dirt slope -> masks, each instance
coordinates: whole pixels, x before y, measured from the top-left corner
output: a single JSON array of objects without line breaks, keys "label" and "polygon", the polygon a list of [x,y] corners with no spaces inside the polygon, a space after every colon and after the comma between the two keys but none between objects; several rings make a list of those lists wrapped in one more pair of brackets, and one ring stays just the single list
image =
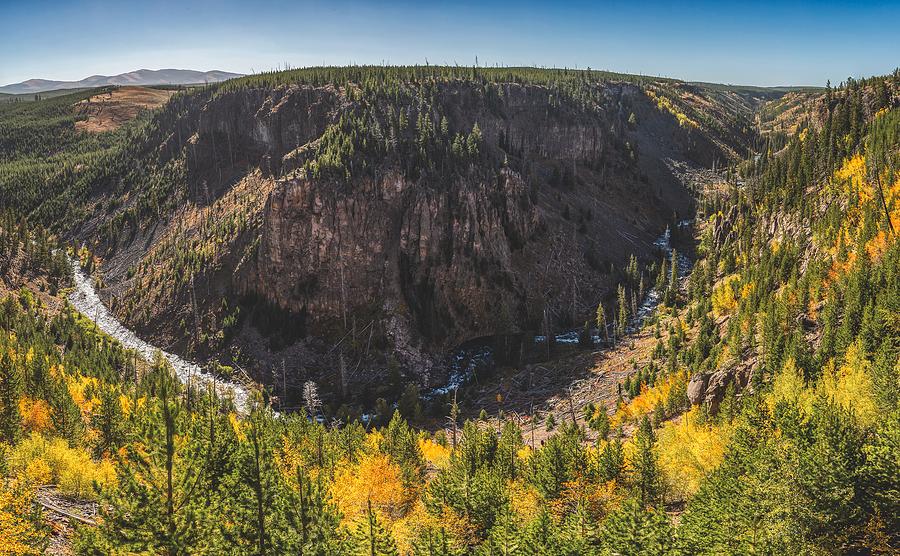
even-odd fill
[{"label": "dirt slope", "polygon": [[78,103],[75,110],[86,118],[76,122],[75,126],[77,130],[93,133],[112,131],[136,117],[143,110],[151,110],[162,107],[176,91],[141,87],[127,86],[118,88],[93,96]]}]

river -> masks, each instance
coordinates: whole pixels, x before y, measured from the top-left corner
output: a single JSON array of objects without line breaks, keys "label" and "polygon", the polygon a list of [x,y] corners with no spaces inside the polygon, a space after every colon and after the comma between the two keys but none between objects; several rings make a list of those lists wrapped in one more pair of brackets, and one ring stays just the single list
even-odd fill
[{"label": "river", "polygon": [[238,410],[245,411],[248,406],[248,391],[244,386],[219,379],[208,373],[197,363],[187,361],[176,355],[161,349],[140,338],[136,333],[122,324],[101,300],[90,277],[86,275],[78,261],[73,258],[69,259],[74,281],[74,289],[68,296],[68,300],[77,311],[92,321],[104,332],[119,341],[124,347],[135,351],[145,360],[152,363],[157,352],[161,353],[172,367],[179,380],[187,385],[201,386],[214,384],[217,392],[221,396],[231,398]]}]

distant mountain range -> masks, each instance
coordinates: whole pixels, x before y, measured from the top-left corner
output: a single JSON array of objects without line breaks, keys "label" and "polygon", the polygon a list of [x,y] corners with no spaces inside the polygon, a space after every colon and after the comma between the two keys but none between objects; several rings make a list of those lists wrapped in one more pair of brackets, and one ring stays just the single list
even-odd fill
[{"label": "distant mountain range", "polygon": [[222,81],[243,75],[218,70],[204,71],[177,69],[165,69],[155,70],[141,69],[136,71],[110,76],[94,75],[78,81],[60,81],[40,79],[33,79],[0,87],[0,93],[13,94],[23,94],[38,93],[60,89],[69,89],[90,88],[114,85],[123,86],[128,85],[135,86],[195,84],[201,83]]}]

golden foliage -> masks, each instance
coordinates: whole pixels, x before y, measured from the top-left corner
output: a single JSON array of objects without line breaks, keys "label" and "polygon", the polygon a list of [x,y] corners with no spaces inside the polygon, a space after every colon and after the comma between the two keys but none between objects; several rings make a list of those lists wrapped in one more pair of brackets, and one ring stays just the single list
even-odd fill
[{"label": "golden foliage", "polygon": [[738,301],[735,290],[741,279],[740,274],[732,274],[722,279],[714,288],[712,294],[712,305],[713,313],[717,318],[725,314],[729,314],[737,307]]},{"label": "golden foliage", "polygon": [[694,494],[699,488],[702,479],[718,466],[722,462],[730,437],[730,430],[726,427],[707,424],[698,424],[698,408],[694,407],[681,418],[680,422],[666,422],[659,431],[657,448],[660,468],[671,491],[684,499]]},{"label": "golden foliage", "polygon": [[834,260],[828,276],[830,281],[834,281],[838,279],[849,272],[855,265],[858,258],[855,251],[849,251],[843,261],[836,257]]},{"label": "golden foliage", "polygon": [[533,453],[533,449],[529,445],[525,445],[517,451],[517,459],[522,463],[527,463],[530,459]]},{"label": "golden foliage", "polygon": [[685,114],[679,111],[672,101],[665,96],[657,95],[654,91],[647,89],[646,93],[648,97],[655,101],[659,110],[664,112],[668,112],[674,116],[681,127],[698,128],[699,124],[690,118]]},{"label": "golden foliage", "polygon": [[238,440],[242,442],[246,441],[246,436],[243,430],[242,424],[235,412],[230,412],[228,416],[229,422]]},{"label": "golden foliage", "polygon": [[115,483],[115,467],[107,458],[95,463],[84,449],[70,447],[65,440],[58,438],[49,439],[37,433],[33,433],[14,448],[9,457],[9,467],[11,474],[33,485],[55,483],[62,493],[81,498],[91,499],[96,496],[95,483],[102,488]]},{"label": "golden foliage", "polygon": [[830,399],[844,408],[853,411],[863,425],[874,425],[878,418],[877,404],[874,393],[874,386],[870,373],[871,364],[864,356],[863,349],[859,339],[847,348],[843,364],[837,370],[833,364],[825,366],[819,390]]},{"label": "golden foliage", "polygon": [[665,377],[665,379],[650,388],[642,385],[640,394],[626,404],[620,407],[611,419],[611,428],[613,429],[626,422],[635,420],[640,417],[653,411],[657,404],[666,402],[672,390],[677,384],[687,382],[687,371],[683,369]]},{"label": "golden foliage", "polygon": [[877,263],[887,251],[890,246],[890,238],[886,230],[880,230],[874,237],[867,242],[865,248],[869,258],[873,263]]},{"label": "golden foliage", "polygon": [[51,430],[53,426],[51,415],[52,411],[48,403],[41,399],[35,400],[24,396],[19,403],[19,408],[25,430],[29,432],[45,433]]},{"label": "golden foliage", "polygon": [[856,154],[849,159],[845,159],[841,167],[835,173],[836,178],[842,181],[848,181],[853,188],[860,188],[863,184],[865,180],[866,164],[865,157],[861,154]]},{"label": "golden foliage", "polygon": [[100,400],[95,396],[89,396],[88,392],[98,392],[98,380],[93,377],[86,377],[77,373],[65,374],[66,385],[72,399],[81,411],[83,418],[90,418],[94,411],[100,404]]},{"label": "golden foliage", "polygon": [[281,436],[281,446],[275,452],[276,465],[284,477],[289,480],[292,484],[296,483],[297,468],[306,469],[307,465],[305,459],[299,446],[286,436]]},{"label": "golden foliage", "polygon": [[803,414],[809,415],[816,395],[821,395],[848,410],[852,410],[861,424],[868,426],[875,424],[878,418],[878,412],[873,383],[870,371],[871,364],[864,356],[860,341],[856,340],[846,351],[843,363],[838,369],[832,359],[823,366],[821,380],[815,385],[806,385],[801,371],[791,357],[775,377],[772,390],[766,399],[771,409],[780,401],[785,401],[797,404]]},{"label": "golden foliage", "polygon": [[521,478],[516,480],[509,481],[507,491],[509,495],[511,510],[524,522],[528,522],[537,516],[541,504],[541,500],[534,488],[530,488]]},{"label": "golden foliage", "polygon": [[635,457],[638,452],[635,436],[631,436],[628,440],[624,442],[622,446],[623,450],[623,455],[624,465],[626,469],[632,469]]},{"label": "golden foliage", "polygon": [[444,467],[449,462],[450,456],[450,449],[430,439],[424,438],[419,438],[418,443],[420,449],[426,461],[438,468]]},{"label": "golden foliage", "polygon": [[130,416],[132,412],[136,410],[141,411],[146,405],[146,396],[141,396],[135,400],[123,394],[119,396],[119,401],[124,418]]},{"label": "golden foliage", "polygon": [[398,519],[404,515],[410,507],[413,497],[403,483],[401,469],[385,455],[377,453],[363,456],[357,465],[345,463],[338,467],[331,489],[332,498],[344,517],[344,524],[351,522],[366,511],[368,501],[372,502],[372,507],[391,521]]},{"label": "golden foliage", "polygon": [[[426,529],[437,529],[445,525],[427,511],[421,500],[417,500],[415,504],[409,512],[403,517],[394,521],[389,528],[392,537],[400,554],[413,554],[413,542],[422,531]],[[379,515],[380,519],[384,516]]]},{"label": "golden foliage", "polygon": [[[826,246],[834,260],[829,276],[833,280],[844,274],[853,267],[858,257],[854,249],[848,249],[846,260],[838,260],[843,247],[855,245],[856,241],[864,226],[863,209],[864,205],[874,203],[876,211],[883,216],[882,197],[892,225],[896,230],[900,225],[900,176],[890,183],[891,176],[886,169],[876,180],[868,177],[865,156],[857,154],[843,162],[842,166],[835,173],[838,191],[848,202],[846,215],[840,227],[835,231],[832,243]],[[883,229],[865,244],[865,251],[873,261],[878,261],[890,246],[891,237]]]},{"label": "golden foliage", "polygon": [[811,408],[812,400],[811,392],[806,387],[802,370],[797,367],[796,362],[792,356],[784,364],[781,369],[774,378],[772,390],[767,399],[770,409],[774,409],[775,405],[780,401],[784,401],[798,404],[802,411],[808,414]]},{"label": "golden foliage", "polygon": [[36,547],[41,545],[44,536],[27,517],[31,511],[31,492],[19,485],[5,485],[0,480],[0,556],[36,556],[42,554]]},{"label": "golden foliage", "polygon": [[[624,498],[624,494],[616,488],[616,480],[600,483],[596,483],[583,476],[578,476],[575,480],[565,482],[559,497],[549,502],[551,514],[560,519],[580,506],[585,508],[593,515],[604,515],[618,508]],[[533,515],[537,516],[537,509]]]},{"label": "golden foliage", "polygon": [[35,486],[50,484],[53,479],[52,471],[49,465],[42,458],[37,458],[28,462],[20,479],[24,483]]}]

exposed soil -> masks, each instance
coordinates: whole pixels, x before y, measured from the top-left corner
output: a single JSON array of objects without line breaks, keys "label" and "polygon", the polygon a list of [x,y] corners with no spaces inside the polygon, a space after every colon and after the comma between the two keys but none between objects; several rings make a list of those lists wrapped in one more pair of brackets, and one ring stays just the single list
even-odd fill
[{"label": "exposed soil", "polygon": [[109,92],[93,96],[78,103],[76,107],[79,113],[87,118],[76,122],[75,126],[77,130],[93,133],[98,133],[112,131],[138,116],[142,110],[150,110],[158,108],[165,104],[176,91],[172,90],[128,86],[115,89]]},{"label": "exposed soil", "polygon": [[[628,336],[616,346],[592,351],[562,351],[558,356],[546,362],[515,368],[502,368],[496,376],[479,381],[467,389],[461,405],[462,419],[476,418],[483,408],[493,420],[502,409],[505,419],[515,420],[522,427],[526,442],[539,444],[553,433],[545,427],[546,416],[553,413],[556,423],[575,421],[580,427],[585,425],[583,409],[590,402],[612,413],[615,409],[618,393],[617,385],[635,372],[635,365],[640,369],[648,364],[657,342],[652,327],[648,326]],[[663,317],[662,331],[667,330],[668,317]],[[662,342],[667,341],[667,334],[663,331]],[[693,331],[688,331],[689,338]]]}]

